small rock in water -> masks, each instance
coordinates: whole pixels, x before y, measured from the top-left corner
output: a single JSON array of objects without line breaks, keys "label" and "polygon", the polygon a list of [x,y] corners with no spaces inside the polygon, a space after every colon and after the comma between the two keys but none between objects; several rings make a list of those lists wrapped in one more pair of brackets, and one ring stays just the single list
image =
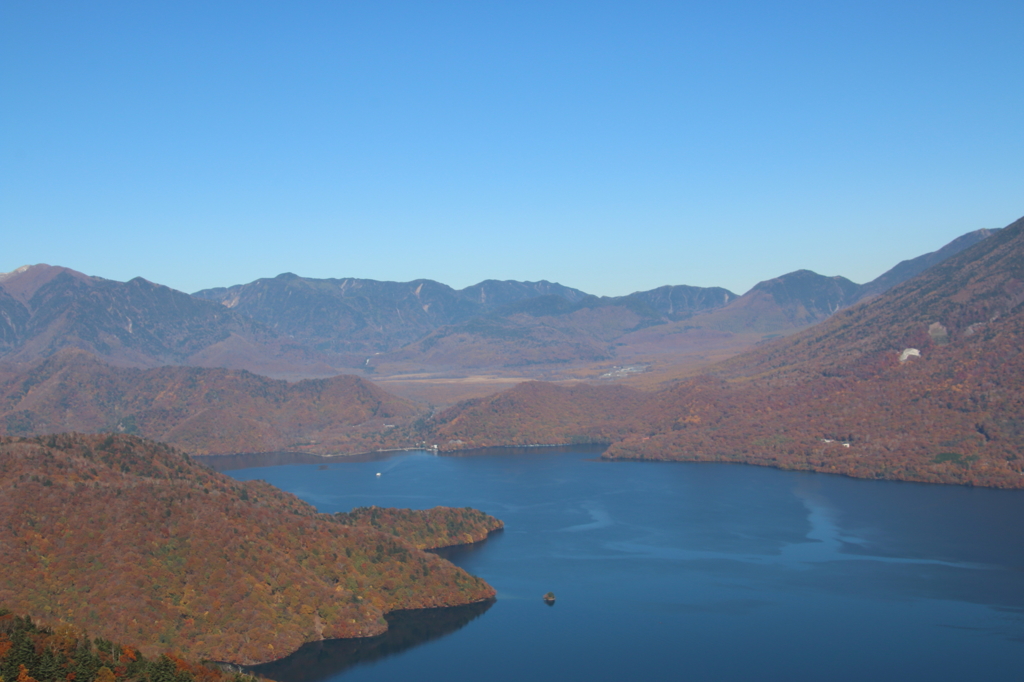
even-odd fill
[{"label": "small rock in water", "polygon": [[553,605],[555,602],[555,596],[553,592],[547,592],[543,597],[544,602],[549,605]]}]

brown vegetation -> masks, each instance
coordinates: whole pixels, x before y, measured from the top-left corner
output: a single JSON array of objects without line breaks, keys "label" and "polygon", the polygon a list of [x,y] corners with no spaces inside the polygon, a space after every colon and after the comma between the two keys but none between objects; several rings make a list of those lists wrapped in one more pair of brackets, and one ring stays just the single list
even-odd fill
[{"label": "brown vegetation", "polygon": [[375,450],[408,442],[404,426],[417,411],[413,405],[360,378],[349,375],[287,383],[243,371],[186,367],[165,367],[145,370],[107,366],[83,351],[65,350],[25,371],[0,376],[0,433],[11,435],[33,435],[65,431],[96,432],[123,432],[160,440],[200,455],[290,450],[326,454]]},{"label": "brown vegetation", "polygon": [[[29,365],[65,349],[85,350],[113,365],[140,367],[180,365],[242,369],[289,380],[334,376],[340,367],[381,376],[412,373],[457,374],[473,371],[525,374],[534,379],[564,378],[588,365],[609,360],[622,364],[646,354],[659,365],[681,363],[691,367],[705,365],[708,357],[721,358],[723,345],[741,351],[767,334],[788,333],[822,320],[863,297],[878,294],[994,233],[988,229],[965,235],[937,251],[900,264],[874,281],[861,286],[844,279],[800,270],[760,283],[741,297],[720,287],[667,286],[617,297],[597,297],[553,282],[486,281],[459,291],[434,281],[388,282],[360,279],[311,279],[288,273],[228,288],[206,290],[191,296],[139,278],[122,283],[42,264],[0,274],[0,359],[7,364]],[[710,348],[694,330],[719,333],[725,343]],[[680,354],[678,342],[701,349],[699,357],[690,352]],[[665,328],[656,334],[642,333],[653,327]]]}]

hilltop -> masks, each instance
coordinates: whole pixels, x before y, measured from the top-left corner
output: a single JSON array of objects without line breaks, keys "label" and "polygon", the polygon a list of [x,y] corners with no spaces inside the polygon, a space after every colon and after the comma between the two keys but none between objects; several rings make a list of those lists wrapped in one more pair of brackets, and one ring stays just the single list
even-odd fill
[{"label": "hilltop", "polygon": [[82,349],[115,365],[135,367],[182,365],[235,368],[257,367],[264,370],[286,374],[301,366],[306,372],[325,374],[335,373],[313,350],[301,347],[254,320],[214,303],[199,299],[138,277],[124,283],[86,275],[68,268],[38,264],[0,275],[0,358],[6,365],[22,365],[47,358],[63,349]]}]

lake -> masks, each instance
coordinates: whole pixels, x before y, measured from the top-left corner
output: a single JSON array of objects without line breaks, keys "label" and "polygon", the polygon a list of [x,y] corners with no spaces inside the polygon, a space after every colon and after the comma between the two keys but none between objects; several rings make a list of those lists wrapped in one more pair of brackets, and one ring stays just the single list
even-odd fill
[{"label": "lake", "polygon": [[[239,480],[263,479],[330,513],[370,505],[424,509],[438,505],[475,507],[504,520],[506,528],[479,544],[445,551],[445,556],[498,589],[497,602],[456,609],[394,614],[388,636],[307,645],[291,658],[259,669],[280,682],[384,680],[553,680],[778,680],[795,681],[1024,680],[1024,492],[864,480],[730,464],[601,462],[599,447],[490,449],[461,457],[406,452],[389,457],[243,468],[225,472]],[[551,607],[541,597],[550,590],[558,599]]]}]

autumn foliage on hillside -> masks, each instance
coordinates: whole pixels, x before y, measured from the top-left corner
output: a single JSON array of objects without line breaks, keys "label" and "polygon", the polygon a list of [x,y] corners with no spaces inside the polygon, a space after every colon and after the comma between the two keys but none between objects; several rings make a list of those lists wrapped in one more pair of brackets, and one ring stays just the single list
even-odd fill
[{"label": "autumn foliage on hillside", "polygon": [[[1024,286],[1024,219],[873,300],[842,311],[820,325],[729,360],[703,375],[648,394],[605,388],[524,384],[496,396],[466,402],[435,416],[432,438],[444,448],[533,443],[571,443],[590,437],[612,441],[605,458],[740,462],[875,478],[1024,488]],[[900,359],[908,347],[920,352]]]},{"label": "autumn foliage on hillside", "polygon": [[483,512],[468,507],[459,509],[441,506],[426,510],[398,509],[372,506],[355,508],[350,512],[341,512],[334,515],[336,520],[346,525],[370,527],[400,537],[419,549],[434,549],[478,542],[487,538],[488,534],[504,527],[503,522]]},{"label": "autumn foliage on hillside", "polygon": [[40,627],[27,617],[20,617],[0,609],[0,679],[21,682],[51,682],[61,680],[77,682],[117,682],[121,680],[132,680],[140,682],[257,682],[258,678],[238,673],[227,673],[217,666],[198,664],[167,652],[156,659],[149,659],[136,649],[100,638],[93,639],[68,627],[53,629]]},{"label": "autumn foliage on hillside", "polygon": [[368,381],[349,375],[290,383],[242,371],[188,367],[165,367],[145,370],[115,367],[102,363],[84,351],[66,350],[26,370],[0,375],[0,433],[23,436],[68,431],[129,433],[166,442],[197,454],[223,454],[243,452],[294,451],[319,453],[362,452],[406,444],[404,426],[417,411],[409,402],[391,395]]},{"label": "autumn foliage on hillside", "polygon": [[264,482],[241,483],[202,467],[172,447],[130,436],[64,434],[38,438],[0,438],[0,546],[4,547],[4,569],[0,574],[0,602],[51,627],[69,624],[103,638],[125,642],[151,657],[171,649],[196,658],[245,663],[274,660],[315,639],[376,635],[386,629],[383,613],[399,609],[451,606],[492,598],[495,591],[481,580],[395,536],[366,526],[348,526]]}]

